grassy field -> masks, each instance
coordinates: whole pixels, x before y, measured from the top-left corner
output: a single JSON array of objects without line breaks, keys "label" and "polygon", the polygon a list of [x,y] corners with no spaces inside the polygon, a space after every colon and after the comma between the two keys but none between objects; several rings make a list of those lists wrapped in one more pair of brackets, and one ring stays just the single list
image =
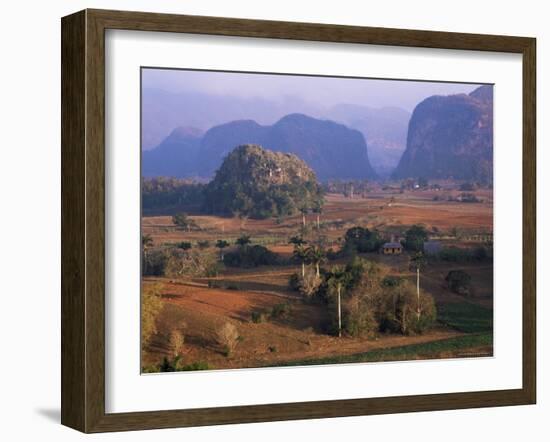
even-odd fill
[{"label": "grassy field", "polygon": [[470,302],[447,303],[441,304],[438,310],[438,320],[442,323],[457,330],[467,333],[479,333],[492,331],[493,327],[493,312],[492,310]]},{"label": "grassy field", "polygon": [[435,340],[427,343],[415,344],[391,348],[378,349],[352,355],[340,356],[317,359],[309,359],[294,361],[277,365],[293,366],[335,364],[369,362],[380,362],[414,360],[437,359],[450,358],[469,357],[492,356],[492,352],[493,338],[492,333],[480,333],[439,340]]},{"label": "grassy field", "polygon": [[[145,277],[144,284],[162,284],[162,309],[157,320],[158,332],[142,353],[143,366],[151,367],[170,356],[169,335],[174,328],[184,331],[185,343],[182,359],[188,368],[230,368],[444,358],[492,355],[493,273],[491,264],[437,262],[429,265],[421,274],[421,287],[433,296],[438,310],[438,323],[432,330],[417,336],[381,335],[374,338],[337,338],[326,333],[326,324],[329,320],[325,305],[303,302],[298,293],[290,290],[288,284],[289,277],[300,270],[299,265],[293,264],[243,269],[226,267],[214,278]],[[492,231],[492,202],[488,191],[480,191],[484,202],[473,204],[433,200],[436,191],[419,192],[381,192],[369,194],[368,198],[349,199],[338,195],[329,195],[321,217],[321,234],[327,237],[328,247],[338,250],[346,230],[357,225],[389,232],[403,231],[413,223],[423,223],[429,231],[443,232],[456,228],[467,231]],[[301,216],[278,220],[255,220],[200,215],[191,217],[201,229],[190,231],[176,229],[169,216],[143,217],[143,233],[151,236],[155,248],[188,240],[195,248],[198,241],[208,240],[211,246],[204,252],[217,253],[213,246],[217,239],[224,239],[233,244],[241,234],[251,235],[253,244],[264,245],[284,258],[289,258],[293,251],[287,239],[298,232],[302,223]],[[452,292],[447,288],[444,278],[448,270],[464,270],[471,274],[474,292],[467,298]],[[390,269],[390,273],[414,280],[414,274],[409,271],[409,256],[386,256],[372,253],[363,256],[367,259],[377,261]],[[239,343],[231,356],[227,357],[216,342],[216,330],[227,321],[238,329]],[[314,230],[316,222],[315,215],[308,215],[307,222]],[[272,314],[285,305],[285,315],[279,316]],[[263,320],[254,322],[260,313]]]}]

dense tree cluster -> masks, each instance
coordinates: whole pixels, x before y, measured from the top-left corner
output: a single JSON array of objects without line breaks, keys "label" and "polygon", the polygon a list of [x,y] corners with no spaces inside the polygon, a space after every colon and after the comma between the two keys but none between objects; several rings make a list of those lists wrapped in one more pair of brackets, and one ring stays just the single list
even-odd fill
[{"label": "dense tree cluster", "polygon": [[375,252],[379,250],[384,241],[376,231],[372,231],[367,228],[357,226],[347,230],[344,236],[344,241],[343,252],[346,254],[362,253]]},{"label": "dense tree cluster", "polygon": [[320,281],[315,280],[315,273],[307,270],[305,276],[295,275],[291,280],[291,286],[304,294],[308,299],[315,298],[326,303],[329,310],[331,320],[327,330],[334,334],[346,333],[351,336],[371,336],[380,333],[421,334],[432,326],[436,319],[436,309],[433,297],[422,290],[418,291],[413,283],[406,279],[388,275],[388,269],[373,262],[356,257],[353,261],[344,266],[336,266],[321,272]]},{"label": "dense tree cluster", "polygon": [[142,178],[142,210],[147,213],[161,211],[171,213],[182,210],[191,210],[201,208],[203,201],[203,196],[205,184],[197,183],[191,180],[162,177]]},{"label": "dense tree cluster", "polygon": [[263,265],[274,265],[279,264],[280,260],[279,256],[264,246],[256,244],[251,246],[251,238],[247,235],[243,235],[237,239],[235,243],[238,247],[236,249],[229,252],[224,256],[224,263],[229,266],[240,267],[255,267]]},{"label": "dense tree cluster", "polygon": [[314,173],[304,162],[294,155],[270,151],[256,145],[243,145],[234,149],[224,160],[215,177],[206,187],[204,209],[210,213],[214,213],[263,219],[264,218],[294,215],[301,210],[307,211],[322,206],[323,198],[323,193]]},{"label": "dense tree cluster", "polygon": [[406,231],[404,245],[407,250],[412,251],[421,252],[423,251],[424,243],[429,239],[428,232],[424,226],[420,225],[414,225]]},{"label": "dense tree cluster", "polygon": [[155,247],[152,245],[143,245],[142,262],[142,276],[149,276],[191,277],[216,276],[220,268],[220,264],[218,256],[213,250],[206,250],[198,245],[194,248],[192,243],[187,241],[184,241],[167,246]]}]

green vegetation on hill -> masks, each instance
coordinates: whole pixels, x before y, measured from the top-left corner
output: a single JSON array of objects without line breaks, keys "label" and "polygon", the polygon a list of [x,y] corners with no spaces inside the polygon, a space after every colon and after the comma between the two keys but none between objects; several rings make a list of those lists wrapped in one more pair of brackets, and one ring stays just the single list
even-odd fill
[{"label": "green vegetation on hill", "polygon": [[296,214],[299,210],[310,210],[323,202],[323,195],[314,173],[304,162],[294,155],[270,151],[257,145],[242,145],[234,149],[224,160],[215,177],[206,187],[204,208],[206,212],[263,219],[275,216],[288,216]]}]

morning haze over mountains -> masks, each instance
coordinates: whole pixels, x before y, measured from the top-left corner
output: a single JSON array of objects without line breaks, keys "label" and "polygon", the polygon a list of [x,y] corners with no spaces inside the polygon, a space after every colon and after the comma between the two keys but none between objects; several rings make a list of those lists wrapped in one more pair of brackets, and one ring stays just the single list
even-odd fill
[{"label": "morning haze over mountains", "polygon": [[319,180],[405,179],[412,178],[472,180],[483,182],[492,182],[493,140],[493,86],[403,81],[186,71],[163,72],[160,76],[158,70],[144,70],[142,77],[142,172],[144,177],[165,176],[208,179],[212,178],[226,156],[238,145],[257,144],[273,151],[295,154],[312,168]]}]

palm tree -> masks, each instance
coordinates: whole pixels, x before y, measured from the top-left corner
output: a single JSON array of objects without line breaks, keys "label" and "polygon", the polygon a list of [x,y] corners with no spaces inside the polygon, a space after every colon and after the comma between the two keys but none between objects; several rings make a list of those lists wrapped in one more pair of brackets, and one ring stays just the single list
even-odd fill
[{"label": "palm tree", "polygon": [[306,215],[308,214],[309,210],[310,209],[306,206],[302,206],[300,209],[300,211],[302,215],[302,221],[303,227],[306,227]]},{"label": "palm tree", "polygon": [[314,207],[312,208],[312,212],[316,214],[316,219],[317,229],[320,229],[320,215],[322,214],[323,208],[323,201],[321,200],[316,200],[314,203]]},{"label": "palm tree", "polygon": [[300,261],[302,266],[302,278],[306,277],[305,276],[305,265],[309,258],[309,256],[308,249],[304,246],[303,242],[302,244],[296,244],[294,248],[293,255],[296,259]]},{"label": "palm tree", "polygon": [[421,315],[420,300],[420,270],[424,268],[426,264],[426,258],[422,252],[418,252],[410,258],[410,266],[411,270],[416,271],[417,279],[416,287],[417,289],[417,320],[419,320]]},{"label": "palm tree", "polygon": [[331,270],[330,275],[328,281],[330,291],[336,291],[338,309],[337,307],[338,315],[338,336],[341,337],[342,324],[341,315],[341,298],[342,292],[345,287],[346,277],[347,279],[347,274],[343,266],[334,266]]},{"label": "palm tree", "polygon": [[224,259],[223,249],[229,246],[229,244],[227,241],[223,240],[217,240],[215,247],[220,249],[220,261],[223,261]]},{"label": "palm tree", "polygon": [[315,245],[308,248],[307,251],[310,260],[315,264],[317,277],[320,277],[320,264],[326,261],[326,253],[323,247],[318,245]]}]

